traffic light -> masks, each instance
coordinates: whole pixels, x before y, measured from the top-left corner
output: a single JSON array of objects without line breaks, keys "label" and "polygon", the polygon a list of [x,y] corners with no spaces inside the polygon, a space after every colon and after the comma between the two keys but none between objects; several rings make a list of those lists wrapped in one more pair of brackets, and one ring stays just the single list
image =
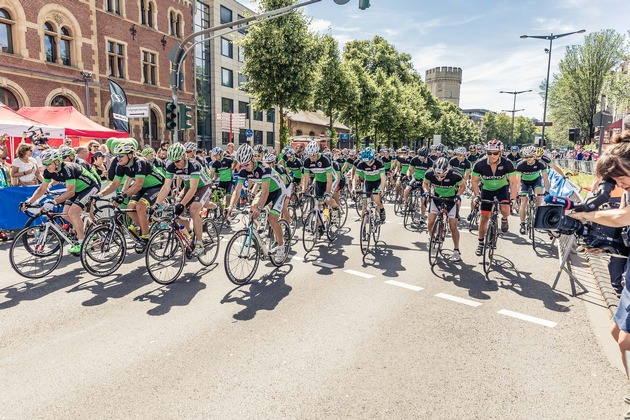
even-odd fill
[{"label": "traffic light", "polygon": [[192,116],[188,115],[188,113],[192,111],[192,108],[184,104],[179,104],[179,126],[181,130],[189,129],[193,127],[191,123],[189,122],[192,120]]},{"label": "traffic light", "polygon": [[165,123],[167,129],[172,131],[177,130],[178,120],[177,105],[171,102],[166,102],[165,107],[165,117],[166,125]]},{"label": "traffic light", "polygon": [[370,7],[370,0],[359,0],[359,9],[361,10],[365,10]]},{"label": "traffic light", "polygon": [[580,129],[578,128],[568,129],[569,136],[569,140],[575,143],[579,143],[580,141]]}]

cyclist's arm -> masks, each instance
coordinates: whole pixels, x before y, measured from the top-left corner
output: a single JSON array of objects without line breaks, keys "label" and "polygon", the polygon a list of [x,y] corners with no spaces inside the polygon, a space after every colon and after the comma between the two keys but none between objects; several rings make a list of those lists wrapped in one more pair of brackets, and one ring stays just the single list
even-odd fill
[{"label": "cyclist's arm", "polygon": [[480,192],[479,185],[480,177],[475,175],[473,175],[471,179],[472,179],[472,184],[471,184],[473,192],[475,196],[480,197]]},{"label": "cyclist's arm", "polygon": [[182,204],[185,206],[189,204],[194,197],[197,191],[199,183],[199,178],[197,177],[191,177],[189,183],[190,181],[190,185],[185,195],[182,199]]},{"label": "cyclist's arm", "polygon": [[565,177],[565,175],[561,168],[554,163],[552,161],[549,165],[553,170],[557,172],[560,176]]},{"label": "cyclist's arm", "polygon": [[307,191],[309,181],[310,177],[310,172],[305,171],[302,177],[302,191],[305,192]]},{"label": "cyclist's arm", "polygon": [[513,173],[515,172],[507,174],[510,185],[510,197],[512,201],[515,201],[517,196],[518,192],[519,185],[517,181],[517,177],[515,173]]},{"label": "cyclist's arm", "polygon": [[26,204],[31,204],[35,202],[40,198],[47,192],[49,184],[48,182],[44,181],[33,194],[30,198],[26,200]]},{"label": "cyclist's arm", "polygon": [[415,168],[410,165],[409,166],[406,174],[409,178],[413,177],[413,176],[415,172]]},{"label": "cyclist's arm", "polygon": [[422,193],[424,193],[428,194],[428,193],[430,190],[430,182],[425,178],[422,185]]},{"label": "cyclist's arm", "polygon": [[260,183],[262,184],[261,188],[261,193],[258,199],[255,203],[252,204],[252,216],[256,217],[260,212],[258,208],[259,204],[261,206],[265,204],[269,194],[270,180],[267,180]]},{"label": "cyclist's arm", "polygon": [[236,202],[240,197],[240,193],[242,189],[244,183],[240,181],[240,178],[238,183],[237,183],[229,204],[229,209],[231,209],[236,203]]},{"label": "cyclist's arm", "polygon": [[327,181],[326,182],[326,194],[331,194],[332,184],[332,169],[328,171],[327,170],[326,177]]},{"label": "cyclist's arm", "polygon": [[383,194],[385,192],[385,188],[387,184],[386,179],[386,177],[384,169],[382,169],[380,173],[380,179],[381,183],[380,186],[380,190]]},{"label": "cyclist's arm", "polygon": [[110,195],[112,193],[118,188],[120,184],[121,178],[115,177],[111,184],[107,186],[104,190],[101,191],[101,195],[104,196]]},{"label": "cyclist's arm", "polygon": [[128,198],[134,195],[142,189],[142,186],[144,182],[144,176],[142,175],[137,175],[134,179],[134,183],[128,188],[124,191],[124,192]]},{"label": "cyclist's arm", "polygon": [[466,188],[466,184],[465,180],[461,180],[456,195],[461,196],[464,192]]},{"label": "cyclist's arm", "polygon": [[162,205],[162,204],[171,191],[171,187],[173,182],[173,178],[166,178],[162,187],[159,193],[155,203],[158,205]]},{"label": "cyclist's arm", "polygon": [[550,183],[548,173],[546,170],[542,172],[544,187],[547,192],[550,190]]},{"label": "cyclist's arm", "polygon": [[76,186],[75,184],[76,180],[66,180],[66,191],[62,194],[59,196],[54,198],[55,203],[59,204],[62,203],[71,198],[76,194]]}]

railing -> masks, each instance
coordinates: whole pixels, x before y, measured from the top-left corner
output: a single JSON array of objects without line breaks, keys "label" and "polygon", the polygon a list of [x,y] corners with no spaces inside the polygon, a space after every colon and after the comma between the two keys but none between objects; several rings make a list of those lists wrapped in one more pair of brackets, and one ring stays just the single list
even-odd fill
[{"label": "railing", "polygon": [[554,163],[563,168],[569,169],[570,171],[591,174],[593,175],[595,172],[596,161],[590,161],[571,159],[554,159]]}]

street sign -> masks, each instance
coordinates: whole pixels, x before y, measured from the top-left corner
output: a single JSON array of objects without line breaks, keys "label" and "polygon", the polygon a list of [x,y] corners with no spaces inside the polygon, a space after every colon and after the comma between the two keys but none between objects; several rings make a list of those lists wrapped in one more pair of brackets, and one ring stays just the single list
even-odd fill
[{"label": "street sign", "polygon": [[127,117],[130,118],[148,118],[149,116],[150,110],[150,106],[148,105],[127,105]]},{"label": "street sign", "polygon": [[433,136],[433,145],[437,145],[441,144],[441,135],[438,134]]},{"label": "street sign", "polygon": [[249,129],[247,129],[246,132],[246,137],[251,138],[249,137],[253,137],[253,130]]},{"label": "street sign", "polygon": [[[542,127],[543,126],[543,122],[539,121],[535,122],[534,125],[538,127]],[[553,122],[550,122],[548,121],[544,123],[544,126],[547,127],[553,126]]]},{"label": "street sign", "polygon": [[342,140],[349,140],[349,133],[340,133],[339,135],[339,139]]},{"label": "street sign", "polygon": [[613,117],[610,113],[603,111],[600,112],[596,113],[593,117],[592,121],[594,126],[599,127],[606,127],[612,123],[613,121]]},{"label": "street sign", "polygon": [[330,137],[332,133],[330,129],[326,129],[325,133],[327,137]]}]

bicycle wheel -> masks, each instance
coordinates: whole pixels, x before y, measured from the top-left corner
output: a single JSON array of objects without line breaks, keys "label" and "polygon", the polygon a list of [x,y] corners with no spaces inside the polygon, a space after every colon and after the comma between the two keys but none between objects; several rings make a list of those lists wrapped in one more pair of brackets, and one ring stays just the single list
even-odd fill
[{"label": "bicycle wheel", "polygon": [[56,231],[49,229],[44,238],[46,224],[42,225],[30,226],[21,230],[16,236],[11,245],[9,253],[9,258],[11,265],[16,272],[24,277],[34,279],[43,277],[51,273],[59,264],[63,255],[63,239]]},{"label": "bicycle wheel", "polygon": [[359,194],[355,194],[354,199],[353,198],[355,210],[358,216],[361,217],[362,204],[363,202],[362,200],[363,196]]},{"label": "bicycle wheel", "polygon": [[318,229],[317,224],[317,210],[312,210],[308,215],[304,224],[303,229],[303,236],[302,240],[303,242],[303,246],[306,252],[310,252],[314,247],[317,240]]},{"label": "bicycle wheel", "polygon": [[535,235],[534,222],[536,208],[535,205],[530,204],[528,208],[527,223],[528,234],[529,238],[531,241],[532,247],[535,252],[536,249]]},{"label": "bicycle wheel", "polygon": [[402,186],[401,185],[399,191],[395,194],[394,205],[394,214],[396,215],[400,215],[403,209],[404,204],[403,202],[404,198],[403,191],[404,191]]},{"label": "bicycle wheel", "polygon": [[411,216],[412,220],[415,225],[419,226],[422,220],[422,200],[426,199],[417,195],[413,196],[413,202],[411,208],[411,212],[412,212]]},{"label": "bicycle wheel", "polygon": [[290,238],[293,238],[297,229],[298,219],[296,208],[291,206],[288,206],[288,210],[290,217],[289,223],[290,229],[290,234],[291,234]]},{"label": "bicycle wheel", "polygon": [[[291,240],[292,236],[291,233],[291,229],[289,225],[286,221],[281,219],[279,222],[283,234],[284,250],[284,258],[276,258],[275,254],[270,256],[270,260],[273,265],[277,267],[281,266],[285,263],[288,258],[291,247]],[[270,250],[277,246],[277,241],[275,239],[271,241]]]},{"label": "bicycle wheel", "polygon": [[374,213],[374,218],[371,223],[372,225],[372,234],[375,245],[375,247],[380,238],[381,225],[383,224],[380,221],[380,216],[376,213]]},{"label": "bicycle wheel", "polygon": [[218,228],[212,220],[206,219],[203,223],[202,243],[204,248],[203,253],[198,256],[198,261],[204,266],[208,266],[214,263],[218,255],[220,246],[220,238]]},{"label": "bicycle wheel", "polygon": [[87,272],[95,276],[101,277],[109,275],[115,272],[122,264],[126,255],[127,246],[124,236],[118,228],[112,229],[108,226],[97,226],[87,233],[81,248],[80,258],[83,266]]},{"label": "bicycle wheel", "polygon": [[301,208],[302,219],[302,223],[305,224],[308,217],[313,209],[314,205],[314,198],[308,198],[306,199],[305,199],[300,208]]},{"label": "bicycle wheel", "polygon": [[176,280],[182,272],[185,262],[185,256],[184,251],[186,247],[175,231],[170,228],[161,229],[151,236],[147,245],[147,251],[145,254],[145,263],[148,271],[152,279],[160,284],[169,284]]},{"label": "bicycle wheel", "polygon": [[429,248],[428,252],[429,256],[429,262],[431,267],[435,266],[441,253],[443,241],[442,242],[443,221],[441,217],[438,217],[435,222],[432,228],[430,241],[429,242]]},{"label": "bicycle wheel", "polygon": [[362,254],[365,255],[368,253],[371,239],[372,235],[370,217],[367,209],[363,216],[361,221],[360,232],[360,246]]},{"label": "bicycle wheel", "polygon": [[227,245],[224,260],[224,265],[226,274],[231,282],[237,285],[243,285],[249,282],[255,274],[260,260],[260,247],[256,238],[248,229],[244,229],[235,233],[229,241]]},{"label": "bicycle wheel", "polygon": [[469,232],[473,233],[473,230],[477,229],[479,224],[480,215],[479,208],[476,207],[471,210],[471,214],[469,217]]},{"label": "bicycle wheel", "polygon": [[485,235],[484,241],[483,258],[483,263],[484,271],[487,275],[491,269],[493,262],[494,252],[496,245],[497,227],[495,221],[491,220],[488,225],[488,229]]},{"label": "bicycle wheel", "polygon": [[339,218],[338,228],[341,229],[346,224],[348,215],[348,201],[346,197],[340,195],[340,200],[339,207],[340,215],[339,213],[340,219]]},{"label": "bicycle wheel", "polygon": [[339,210],[330,208],[329,211],[329,218],[325,222],[325,229],[329,242],[333,242],[336,238],[338,229]]}]

